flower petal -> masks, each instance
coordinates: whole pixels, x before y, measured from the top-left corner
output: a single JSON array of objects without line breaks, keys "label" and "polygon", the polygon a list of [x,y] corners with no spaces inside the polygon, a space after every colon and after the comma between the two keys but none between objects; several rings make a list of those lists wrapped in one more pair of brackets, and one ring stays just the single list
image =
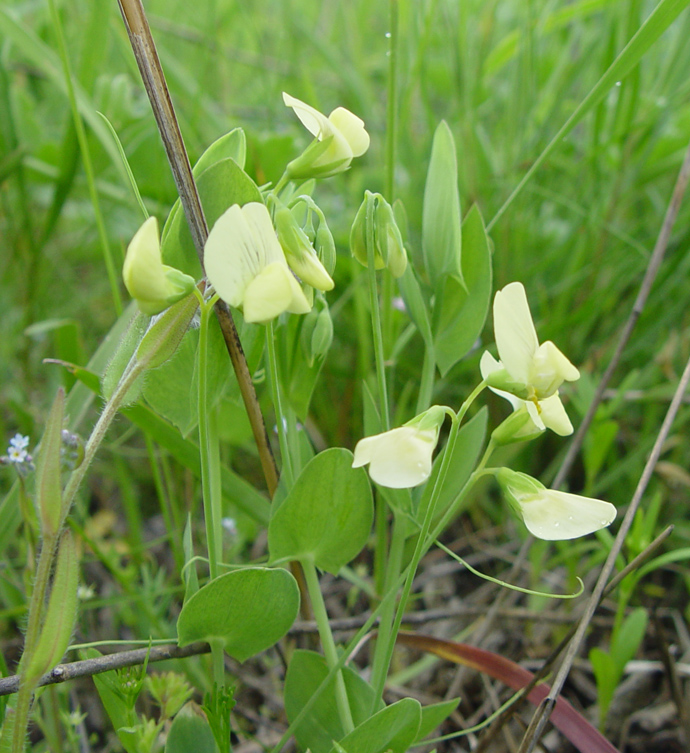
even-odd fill
[{"label": "flower petal", "polygon": [[529,384],[532,362],[539,345],[523,285],[517,281],[508,285],[496,293],[493,306],[495,339],[501,361],[508,373],[516,380],[525,384]]},{"label": "flower petal", "polygon": [[262,269],[260,273],[254,277],[245,289],[242,304],[242,308],[245,321],[255,323],[266,323],[288,310],[294,313],[307,313],[311,308],[304,297],[299,285],[285,263],[273,262]]},{"label": "flower petal", "polygon": [[162,263],[158,224],[155,217],[150,217],[142,225],[132,239],[128,246],[122,272],[125,285],[129,293],[137,302],[139,309],[146,314],[153,315],[159,313],[191,292],[195,283],[192,277]]},{"label": "flower petal", "polygon": [[307,251],[300,257],[293,255],[287,255],[288,265],[303,282],[321,291],[331,291],[334,287],[334,282],[315,253]]},{"label": "flower petal", "polygon": [[557,393],[538,402],[541,412],[541,418],[545,426],[561,436],[568,436],[573,433],[573,426]]},{"label": "flower petal", "polygon": [[329,115],[328,119],[335,128],[345,139],[348,143],[354,157],[362,156],[368,149],[370,144],[370,138],[364,126],[364,121],[345,108],[339,106]]},{"label": "flower petal", "polygon": [[552,341],[546,341],[538,347],[534,355],[532,367],[532,373],[530,379],[536,390],[538,397],[549,397],[557,390],[564,381],[577,381],[580,376],[579,371],[556,346]]},{"label": "flower petal", "polygon": [[260,252],[253,233],[240,206],[236,204],[227,209],[218,219],[209,233],[204,250],[204,264],[207,276],[221,298],[227,303],[236,307],[241,305],[246,288],[262,267],[259,256]]},{"label": "flower petal", "polygon": [[[488,351],[484,351],[480,360],[480,371],[483,379],[485,379],[491,374],[505,369],[499,360],[498,362]],[[496,394],[502,397],[510,402],[514,411],[517,410],[525,404],[524,400],[506,391],[495,388],[490,386],[489,389]]]},{"label": "flower petal", "polygon": [[520,509],[526,526],[532,535],[545,540],[570,540],[594,532],[611,524],[616,516],[616,508],[611,504],[601,500],[546,489],[539,493],[532,495],[521,495],[519,499]]},{"label": "flower petal", "polygon": [[298,99],[284,92],[282,95],[286,106],[291,107],[299,119],[308,131],[315,137],[321,140],[332,133],[332,128],[329,119],[319,111]]},{"label": "flower petal", "polygon": [[410,488],[418,485],[427,480],[431,472],[433,451],[438,437],[438,431],[419,430],[412,427],[404,426],[384,433],[360,440],[355,447],[353,467],[359,467],[368,464],[370,477],[377,483],[388,488]]},{"label": "flower petal", "polygon": [[523,401],[527,411],[535,426],[540,430],[545,430],[546,427],[540,413],[540,409],[538,405],[531,400]]}]

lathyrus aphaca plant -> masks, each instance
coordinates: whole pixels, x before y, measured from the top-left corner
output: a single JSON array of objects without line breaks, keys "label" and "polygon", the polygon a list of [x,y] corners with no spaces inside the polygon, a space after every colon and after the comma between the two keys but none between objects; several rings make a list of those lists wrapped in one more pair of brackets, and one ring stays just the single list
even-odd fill
[{"label": "lathyrus aphaca plant", "polygon": [[[364,390],[366,436],[353,449],[334,447],[315,453],[299,424],[309,418],[310,401],[334,335],[328,299],[337,291],[336,246],[324,214],[312,196],[318,181],[347,171],[370,145],[363,121],[342,107],[327,116],[287,94],[283,98],[315,140],[290,163],[277,183],[259,188],[245,171],[246,143],[242,129],[235,129],[211,145],[192,169],[209,229],[200,263],[179,202],[173,206],[159,238],[157,220],[148,217],[129,243],[123,270],[124,283],[135,302],[124,316],[130,322],[99,382],[106,406],[85,448],[84,461],[61,490],[55,462],[62,396],[57,399],[41,449],[36,483],[44,544],[37,572],[45,571],[43,591],[31,605],[12,747],[13,753],[22,751],[32,692],[38,679],[64,653],[76,615],[76,600],[43,604],[54,562],[53,592],[59,583],[76,593],[77,554],[65,520],[82,478],[117,410],[144,403],[157,419],[131,409],[132,419],[162,437],[177,429],[176,455],[201,477],[208,572],[200,585],[190,525],[185,535],[184,602],[176,624],[180,647],[199,641],[210,643],[213,669],[203,713],[185,713],[169,732],[170,751],[191,735],[201,753],[230,750],[231,691],[226,688],[225,652],[240,663],[273,645],[289,631],[304,599],[318,626],[322,651],[290,651],[284,690],[286,715],[300,747],[313,753],[402,753],[432,732],[456,708],[457,700],[425,707],[410,697],[386,706],[383,692],[394,646],[419,562],[456,516],[479,477],[494,476],[510,508],[533,535],[547,540],[581,537],[612,523],[616,509],[607,502],[549,489],[528,475],[488,464],[496,446],[532,439],[548,429],[565,436],[573,430],[558,393],[563,384],[578,379],[579,372],[552,342],[539,344],[523,286],[512,282],[494,296],[493,314],[498,360],[487,352],[482,358],[477,386],[459,408],[433,404],[436,379],[469,353],[484,330],[492,295],[491,244],[477,206],[461,217],[454,138],[445,122],[436,130],[425,191],[420,254],[408,243],[404,206],[368,190],[350,228],[351,251],[367,282],[375,358],[375,378]],[[232,308],[251,375],[265,373],[279,443],[280,483],[270,500],[221,462],[222,414],[236,394],[220,332],[210,314],[219,299]],[[371,541],[376,495],[379,535],[390,524],[390,547],[374,545],[382,578],[373,584],[372,615],[356,638],[344,646],[336,645],[321,589],[319,570],[338,577]],[[424,341],[424,355],[414,417],[394,428],[389,415],[396,402],[389,380],[391,297],[397,283],[406,313]],[[268,560],[260,565],[232,565],[224,562],[222,522],[228,508],[240,510],[268,528]],[[156,725],[132,724],[132,708],[119,708],[111,693],[108,710],[127,751],[155,750]],[[514,411],[487,437],[485,409],[463,424],[471,406],[487,387],[508,398]],[[369,680],[346,663],[357,642],[379,620]],[[434,457],[446,418],[451,424],[445,447]],[[45,624],[61,626],[47,646]]]}]

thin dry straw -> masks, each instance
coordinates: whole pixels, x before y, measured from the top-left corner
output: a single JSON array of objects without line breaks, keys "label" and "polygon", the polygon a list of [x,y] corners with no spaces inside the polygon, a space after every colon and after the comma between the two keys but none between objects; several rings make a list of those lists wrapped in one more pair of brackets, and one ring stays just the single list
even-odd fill
[{"label": "thin dry straw", "polygon": [[[165,78],[145,12],[140,0],[118,0],[127,32],[162,139],[198,256],[203,270],[203,248],[209,232],[187,154]],[[231,361],[233,365],[253,433],[270,496],[273,496],[278,483],[278,473],[261,411],[242,347],[230,310],[224,302],[220,301],[214,307]]]},{"label": "thin dry straw", "polygon": [[598,386],[591,404],[571,443],[561,466],[554,480],[554,488],[558,489],[566,478],[583,442],[587,432],[614,372],[617,367],[634,328],[643,310],[667,249],[672,229],[678,214],[683,197],[690,179],[690,143],[686,151],[663,223],[633,307],[610,362]]},{"label": "thin dry straw", "polygon": [[601,598],[608,579],[614,568],[616,559],[622,547],[644,493],[651,478],[663,447],[690,381],[690,358],[686,365],[658,435],[611,550],[603,567],[576,632],[569,646],[552,685],[550,693],[537,709],[523,740],[518,753],[530,753],[537,743],[553,709],[557,697],[564,684],[585,635],[591,618]]},{"label": "thin dry straw", "polygon": [[[690,143],[687,148],[661,228],[631,312],[626,322],[611,360],[600,382],[587,412],[571,443],[554,481],[553,488],[559,489],[567,476],[580,449],[589,427],[627,344],[634,328],[645,305],[667,249],[672,229],[678,214],[690,177]],[[487,634],[506,597],[506,592],[500,592],[481,627],[482,636]],[[517,575],[524,562],[534,538],[530,535],[525,541],[515,560],[511,575]],[[619,552],[614,543],[614,550]],[[681,401],[684,394],[681,390]]]}]

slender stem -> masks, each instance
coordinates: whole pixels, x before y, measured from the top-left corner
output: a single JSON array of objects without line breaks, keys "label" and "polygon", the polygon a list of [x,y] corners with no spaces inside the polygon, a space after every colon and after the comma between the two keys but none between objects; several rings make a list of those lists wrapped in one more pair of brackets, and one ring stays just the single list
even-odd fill
[{"label": "slender stem", "polygon": [[138,363],[133,363],[126,371],[112,395],[106,403],[100,416],[84,448],[84,458],[81,464],[72,473],[63,493],[62,514],[59,528],[63,527],[65,519],[83,479],[111,423],[118,411],[124,399],[136,380],[146,369],[146,364]]},{"label": "slender stem", "polygon": [[436,367],[433,343],[425,343],[425,348],[421,378],[416,409],[418,415],[428,409],[431,405],[433,394]]},{"label": "slender stem", "polygon": [[[62,529],[78,489],[102,441],[109,426],[127,393],[146,366],[133,362],[126,370],[124,375],[110,399],[106,404],[84,448],[84,457],[81,464],[72,473],[63,493],[58,531]],[[41,550],[31,600],[23,655],[30,659],[39,636],[51,568],[54,559],[57,537],[45,538]],[[17,703],[12,751],[19,753],[23,748],[33,687],[33,682],[22,683]]]},{"label": "slender stem", "polygon": [[[393,205],[395,198],[395,178],[398,106],[397,97],[398,92],[397,81],[398,46],[398,0],[389,0],[388,59],[386,129],[384,191],[387,201]],[[385,354],[390,354],[392,347],[392,319],[393,277],[387,270],[383,275],[381,300],[383,348]]]},{"label": "slender stem", "polygon": [[[395,642],[395,636],[392,631],[396,603],[394,599],[390,599],[382,608],[372,667],[371,683],[374,689],[371,711],[373,714],[374,706],[382,696],[388,669],[387,658],[391,644]],[[391,542],[386,571],[384,594],[392,588],[399,578],[402,565],[406,528],[406,520],[404,516],[394,511]]]},{"label": "slender stem", "polygon": [[[203,252],[208,230],[191,167],[160,61],[141,0],[118,0],[129,38],[164,146],[199,260],[203,270]],[[228,305],[218,300],[215,311],[238,382],[239,387],[252,430],[269,493],[272,498],[278,484],[278,474],[258,400],[236,327]]]},{"label": "slender stem", "polygon": [[[424,519],[411,561],[408,567],[402,594],[398,605],[385,656],[382,662],[381,673],[377,679],[380,686],[374,685],[375,697],[381,697],[386,677],[392,656],[396,638],[398,633],[420,559],[439,535],[436,530],[430,539],[429,532],[454,451],[460,425],[464,416],[471,405],[487,385],[483,380],[465,400],[453,421],[447,444],[442,457],[441,466],[433,488],[430,500],[425,513]],[[476,478],[474,473],[466,485],[464,492]],[[489,458],[485,452],[484,462]],[[457,503],[452,506],[455,510]]]},{"label": "slender stem", "polygon": [[266,338],[267,356],[269,371],[269,378],[271,386],[282,460],[282,472],[290,489],[294,480],[291,458],[287,435],[287,422],[282,403],[282,395],[277,356],[275,346],[273,322],[271,320],[266,326]]},{"label": "slender stem", "polygon": [[118,315],[122,314],[122,303],[118,283],[118,275],[116,271],[99,202],[94,173],[87,139],[83,123],[77,106],[68,54],[61,23],[55,0],[50,0],[50,7],[52,20],[62,61],[67,91],[86,176],[90,199],[92,204],[100,242],[102,250],[114,305]]},{"label": "slender stem", "polygon": [[215,463],[211,456],[218,453],[217,432],[215,446],[211,447],[207,382],[208,331],[210,307],[202,301],[200,307],[200,321],[198,351],[198,418],[200,455],[202,478],[202,489],[207,547],[209,560],[209,572],[211,580],[218,577],[219,553],[216,547],[217,538],[215,531],[220,525],[220,520],[215,520],[216,506],[214,499],[211,466]]},{"label": "slender stem", "polygon": [[285,172],[278,181],[272,191],[272,195],[273,194],[277,197],[280,192],[285,186],[289,182],[289,177],[287,172]]},{"label": "slender stem", "polygon": [[[459,429],[460,421],[456,419],[453,422],[447,445],[443,455],[441,467],[435,483],[412,559],[408,568],[391,633],[392,637],[386,652],[383,678],[384,684],[392,656],[396,638],[399,631],[403,616],[411,591],[413,582],[420,560],[427,548],[426,544],[435,509],[443,486],[455,445]],[[379,689],[375,687],[377,698],[384,688]]]},{"label": "slender stem", "polygon": [[386,137],[385,154],[385,194],[388,201],[392,204],[394,200],[397,135],[398,95],[397,82],[398,47],[398,0],[389,0],[389,6],[388,55],[389,59],[387,89]]},{"label": "slender stem", "polygon": [[382,332],[377,286],[376,278],[374,236],[374,197],[368,194],[366,212],[366,237],[368,281],[374,345],[376,370],[379,393],[379,404],[384,432],[390,428],[390,424]]},{"label": "slender stem", "polygon": [[482,476],[486,474],[485,467],[495,447],[493,440],[490,440],[485,453],[466,483],[446,511],[430,535],[424,551],[430,547],[433,542],[438,538],[449,523],[456,515],[459,507],[476,481]]},{"label": "slender stem", "polygon": [[[334,667],[338,662],[338,657],[327,614],[315,566],[311,561],[303,561],[302,564],[316,622],[324,653],[329,669]],[[335,696],[340,720],[346,734],[354,729],[354,724],[342,674],[339,670],[335,677]]]},{"label": "slender stem", "polygon": [[[39,637],[49,579],[56,548],[58,537],[55,535],[44,538],[36,571],[35,581],[28,612],[28,621],[22,660],[29,662],[33,654]],[[19,691],[15,708],[15,714],[12,747],[12,753],[22,753],[28,724],[32,693],[39,678],[25,678],[22,671]]]}]

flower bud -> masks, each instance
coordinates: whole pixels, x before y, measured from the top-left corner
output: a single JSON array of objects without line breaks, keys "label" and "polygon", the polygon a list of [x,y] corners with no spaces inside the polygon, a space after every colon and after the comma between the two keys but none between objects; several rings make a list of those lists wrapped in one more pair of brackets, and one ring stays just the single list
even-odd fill
[{"label": "flower bud", "polygon": [[332,275],[336,264],[336,248],[333,236],[324,218],[320,218],[318,227],[315,237],[315,247],[319,257],[325,269],[329,275]]},{"label": "flower bud", "polygon": [[289,209],[285,207],[281,207],[276,211],[274,220],[279,241],[289,266],[302,282],[322,291],[332,290],[334,286],[332,279],[320,261],[306,235]]},{"label": "flower bud", "polygon": [[318,296],[314,308],[304,319],[302,326],[301,337],[302,347],[310,367],[314,364],[315,360],[326,355],[331,345],[333,338],[333,325],[328,306],[323,296]]},{"label": "flower bud", "polygon": [[157,221],[155,217],[149,217],[141,226],[130,242],[123,267],[123,278],[128,291],[144,314],[153,315],[161,312],[190,293],[195,284],[194,278],[162,263],[161,252]]},{"label": "flower bud", "polygon": [[498,446],[510,444],[515,442],[531,440],[542,434],[544,430],[536,426],[526,407],[523,405],[504,420],[492,433],[493,442]]},{"label": "flower bud", "polygon": [[[397,225],[392,207],[380,194],[376,194],[366,191],[364,199],[356,215],[351,229],[350,240],[351,252],[361,264],[368,267],[368,239],[373,237],[374,249],[374,269],[381,269],[387,267],[393,276],[397,278],[404,274],[407,264],[407,257],[400,230]],[[368,227],[368,218],[373,216],[373,230]]]},{"label": "flower bud", "polygon": [[301,156],[289,163],[287,173],[291,179],[320,178],[329,177],[348,169],[353,158],[362,155],[367,151],[370,141],[362,120],[346,109],[341,107],[337,108],[327,117],[307,104],[283,92],[283,98],[286,105],[292,108],[302,123],[317,140],[310,145]]}]

